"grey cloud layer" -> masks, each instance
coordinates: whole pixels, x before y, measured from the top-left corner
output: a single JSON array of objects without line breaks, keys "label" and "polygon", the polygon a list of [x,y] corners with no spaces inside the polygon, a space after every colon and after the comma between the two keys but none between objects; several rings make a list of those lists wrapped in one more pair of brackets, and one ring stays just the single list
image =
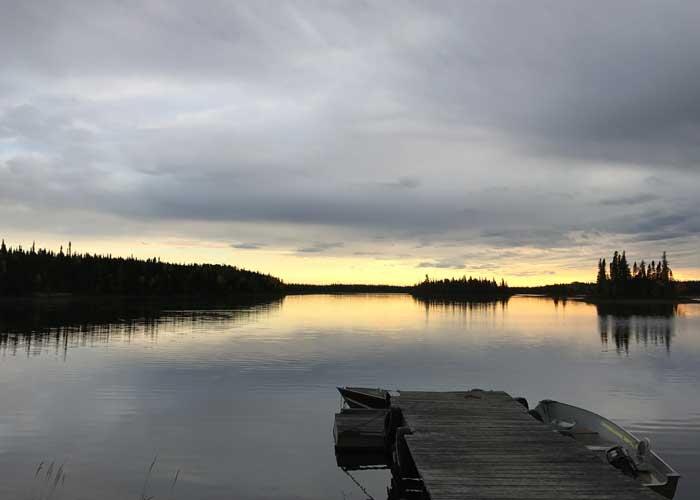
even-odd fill
[{"label": "grey cloud layer", "polygon": [[[601,242],[581,236],[599,232],[638,244],[695,239],[700,229],[696,196],[700,157],[700,29],[700,5],[694,2],[610,2],[604,7],[578,2],[415,2],[319,3],[211,2],[205,10],[190,2],[160,4],[70,2],[7,2],[0,20],[0,214],[19,228],[59,209],[145,221],[261,222],[253,243],[233,244],[235,248],[253,250],[273,241],[263,223],[344,228],[362,242],[384,237],[427,244],[563,247]],[[317,234],[313,243],[299,241],[289,247],[300,254],[351,251],[353,245],[337,246],[338,234]],[[421,267],[459,267],[460,258],[423,256]],[[73,229],[87,233],[101,229],[82,222]]]}]

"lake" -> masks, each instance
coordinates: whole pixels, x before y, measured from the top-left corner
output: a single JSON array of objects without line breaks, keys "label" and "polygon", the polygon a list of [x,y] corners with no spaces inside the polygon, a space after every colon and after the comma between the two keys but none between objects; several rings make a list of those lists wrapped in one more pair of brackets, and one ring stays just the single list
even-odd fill
[{"label": "lake", "polygon": [[[341,404],[336,385],[434,390],[495,389],[526,397],[532,406],[546,397],[594,410],[651,439],[653,448],[683,475],[676,499],[692,499],[700,488],[700,303],[661,310],[618,310],[533,297],[514,297],[506,303],[427,304],[399,295],[298,295],[267,303],[207,306],[122,304],[113,309],[97,301],[81,304],[2,306],[0,322],[0,499],[46,499],[54,486],[46,481],[46,471],[62,466],[66,477],[56,485],[51,499],[136,499],[153,495],[155,499],[366,499],[358,487],[335,464],[332,434],[333,416]],[[384,470],[354,474],[376,499],[385,498],[388,475]]]}]

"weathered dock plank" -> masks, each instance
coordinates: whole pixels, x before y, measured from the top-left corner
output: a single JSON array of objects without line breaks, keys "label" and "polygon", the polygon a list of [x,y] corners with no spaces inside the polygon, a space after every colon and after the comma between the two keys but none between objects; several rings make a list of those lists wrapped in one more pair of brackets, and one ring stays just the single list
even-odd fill
[{"label": "weathered dock plank", "polygon": [[529,415],[524,407],[505,392],[472,390],[463,392],[431,392],[403,391],[391,400],[392,406],[400,408],[411,433],[403,437],[430,500],[504,500],[513,499],[562,500],[659,500],[660,496],[601,461],[599,457],[572,439],[555,432]]}]

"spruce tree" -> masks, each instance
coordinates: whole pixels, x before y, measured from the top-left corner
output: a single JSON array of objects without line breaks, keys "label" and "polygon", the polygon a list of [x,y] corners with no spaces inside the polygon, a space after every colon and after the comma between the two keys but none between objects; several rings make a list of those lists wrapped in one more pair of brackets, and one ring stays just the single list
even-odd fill
[{"label": "spruce tree", "polygon": [[630,272],[628,263],[627,263],[625,251],[623,251],[620,260],[620,277],[621,281],[625,281],[629,280],[630,276]]},{"label": "spruce tree", "polygon": [[606,292],[607,286],[606,263],[605,259],[599,259],[598,267],[597,284],[598,295],[604,295]]},{"label": "spruce tree", "polygon": [[664,251],[662,256],[661,271],[661,279],[665,282],[669,282],[670,280],[670,270],[667,258],[666,252]]},{"label": "spruce tree", "polygon": [[617,282],[618,278],[618,253],[619,252],[615,251],[613,257],[613,258],[610,264],[610,280],[613,282]]}]

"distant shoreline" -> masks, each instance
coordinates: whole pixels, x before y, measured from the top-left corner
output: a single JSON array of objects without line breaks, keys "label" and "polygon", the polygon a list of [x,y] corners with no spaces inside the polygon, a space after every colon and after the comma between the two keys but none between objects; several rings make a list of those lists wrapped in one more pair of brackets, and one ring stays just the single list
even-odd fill
[{"label": "distant shoreline", "polygon": [[658,305],[667,304],[685,304],[700,303],[700,299],[691,297],[683,297],[663,299],[639,299],[631,298],[609,299],[600,299],[587,297],[579,300],[595,305],[649,305],[660,304]]},{"label": "distant shoreline", "polygon": [[0,303],[39,302],[50,302],[73,301],[85,302],[96,301],[132,301],[155,302],[202,301],[222,302],[229,301],[252,301],[283,298],[286,294],[282,293],[262,292],[231,293],[222,295],[212,294],[170,294],[154,295],[132,294],[75,294],[67,292],[59,293],[46,293],[10,296],[0,296]]},{"label": "distant shoreline", "polygon": [[291,289],[275,293],[265,292],[249,292],[220,295],[214,294],[143,295],[139,294],[96,294],[90,295],[65,292],[61,293],[45,293],[14,296],[0,296],[0,302],[78,300],[76,301],[107,300],[184,301],[212,300],[219,302],[233,300],[278,299],[286,296],[323,294],[336,295],[384,294],[405,294],[421,300],[474,301],[507,300],[512,297],[532,297],[563,301],[571,301],[582,302],[593,305],[633,305],[676,304],[700,304],[700,297],[684,297],[660,299],[628,298],[612,299],[578,295],[567,296],[542,293],[517,292],[502,294],[431,294],[417,293],[410,287],[386,285],[294,285]]},{"label": "distant shoreline", "polygon": [[568,296],[554,295],[535,293],[518,293],[513,296],[525,296],[546,298],[554,300],[561,300],[582,302],[593,305],[627,305],[682,304],[687,304],[700,303],[700,297],[683,297],[660,299],[628,298],[619,298],[615,299],[605,298],[599,298],[588,296]]}]

